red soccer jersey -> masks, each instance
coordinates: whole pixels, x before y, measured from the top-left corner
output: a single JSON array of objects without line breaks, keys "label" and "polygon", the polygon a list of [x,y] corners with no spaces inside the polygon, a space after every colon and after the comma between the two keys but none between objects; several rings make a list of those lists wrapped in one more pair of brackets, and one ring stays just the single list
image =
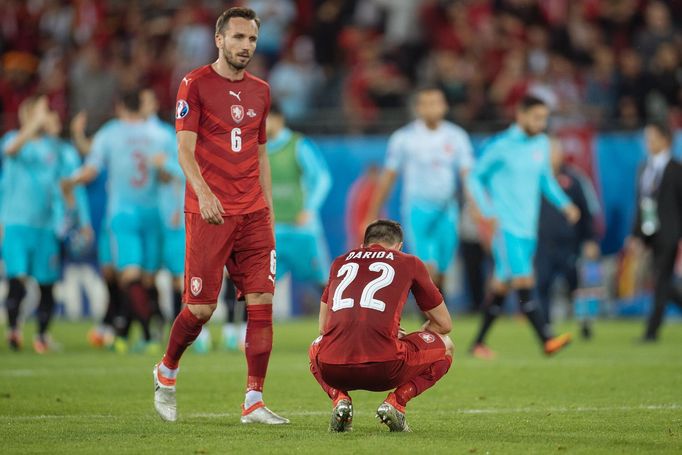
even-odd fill
[{"label": "red soccer jersey", "polygon": [[[269,84],[245,72],[243,80],[232,81],[220,76],[209,64],[191,72],[183,79],[178,90],[176,110],[176,131],[192,131],[197,133],[195,156],[202,174],[208,185],[221,202],[227,215],[235,215],[251,213],[267,207],[259,179],[259,167],[258,146],[266,142],[266,120],[270,105]],[[200,213],[197,196],[188,182],[185,194],[185,212]]]},{"label": "red soccer jersey", "polygon": [[423,262],[414,256],[373,245],[367,248],[355,249],[335,260],[331,268],[329,282],[323,293],[322,300],[328,306],[327,321],[318,357],[320,362],[328,364],[351,364],[397,360],[402,355],[402,346],[398,341],[397,334],[403,307],[411,290],[423,312],[433,309],[443,301],[442,295],[433,283]]}]

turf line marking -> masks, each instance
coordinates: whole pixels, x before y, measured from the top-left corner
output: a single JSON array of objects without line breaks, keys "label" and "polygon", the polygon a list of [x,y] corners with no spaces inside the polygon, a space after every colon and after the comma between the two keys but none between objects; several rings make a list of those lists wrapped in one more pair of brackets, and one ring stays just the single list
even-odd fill
[{"label": "turf line marking", "polygon": [[[578,407],[574,408],[564,407],[536,408],[523,407],[517,408],[460,409],[431,411],[412,411],[409,413],[415,415],[426,414],[432,415],[475,414],[520,414],[543,413],[582,413],[628,411],[665,411],[682,409],[682,404],[662,404],[658,405],[623,406],[607,407]],[[61,419],[107,419],[111,420],[124,419],[130,419],[130,415],[77,414],[76,414],[68,415],[44,415],[22,416],[0,415],[0,420],[7,421],[35,421]],[[208,418],[236,418],[242,414],[236,412],[228,412],[224,413],[193,413],[180,416],[191,419]],[[329,411],[292,411],[283,413],[289,417],[305,417],[328,416]]]}]

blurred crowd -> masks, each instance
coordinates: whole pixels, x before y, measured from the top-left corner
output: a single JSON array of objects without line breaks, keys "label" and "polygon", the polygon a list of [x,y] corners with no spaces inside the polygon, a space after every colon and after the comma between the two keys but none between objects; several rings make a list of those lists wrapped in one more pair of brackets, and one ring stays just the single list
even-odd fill
[{"label": "blurred crowd", "polygon": [[636,128],[647,119],[664,118],[682,126],[682,0],[378,0],[131,0],[0,0],[0,52],[3,61],[0,82],[2,132],[17,127],[17,108],[24,98],[37,92],[48,94],[51,106],[66,120],[85,110],[91,132],[112,115],[116,95],[136,85],[154,88],[166,117],[171,118],[177,84],[188,70],[212,61],[216,54],[213,40],[215,19],[222,10],[238,4],[254,8],[262,19],[258,55],[249,69],[270,82],[273,97],[293,124],[315,132],[385,132],[407,118],[407,99],[414,87],[434,83],[444,89],[451,107],[451,118],[466,127],[496,126],[509,121],[516,103],[527,91],[545,99],[554,108],[556,121],[565,124],[589,122],[602,128]]}]

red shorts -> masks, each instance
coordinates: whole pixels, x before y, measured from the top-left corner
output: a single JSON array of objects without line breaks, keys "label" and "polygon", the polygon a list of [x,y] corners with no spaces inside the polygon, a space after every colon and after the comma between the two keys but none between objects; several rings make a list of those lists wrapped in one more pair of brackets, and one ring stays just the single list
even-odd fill
[{"label": "red shorts", "polygon": [[269,208],[265,208],[249,214],[223,217],[224,223],[220,225],[210,224],[202,219],[200,214],[185,213],[186,241],[185,268],[183,302],[193,304],[213,304],[217,302],[223,279],[223,271],[226,267],[236,287],[242,294],[259,293],[274,293],[274,286],[276,270],[276,260],[275,245]]},{"label": "red shorts", "polygon": [[383,362],[374,362],[358,364],[329,364],[318,362],[317,357],[320,348],[319,339],[312,344],[309,353],[311,366],[319,371],[325,383],[339,390],[346,391],[355,390],[386,391],[397,387],[419,376],[429,369],[433,363],[446,358],[446,347],[440,336],[427,331],[410,333],[398,341],[403,344],[404,350],[395,360]]}]

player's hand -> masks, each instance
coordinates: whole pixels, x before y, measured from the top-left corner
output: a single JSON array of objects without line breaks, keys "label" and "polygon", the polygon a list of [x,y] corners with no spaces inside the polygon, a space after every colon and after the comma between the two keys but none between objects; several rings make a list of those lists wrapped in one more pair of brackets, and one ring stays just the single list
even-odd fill
[{"label": "player's hand", "polygon": [[60,181],[60,186],[65,198],[69,199],[67,198],[73,197],[72,195],[74,187],[76,186],[74,181],[71,179],[67,178]]},{"label": "player's hand", "polygon": [[304,210],[300,212],[299,212],[297,217],[296,224],[299,226],[303,226],[309,223],[309,222],[312,218],[312,214],[308,211]]},{"label": "player's hand", "polygon": [[600,255],[600,249],[598,244],[594,241],[588,241],[583,244],[582,253],[585,258],[593,261],[598,259]]},{"label": "player's hand", "polygon": [[399,327],[397,336],[399,340],[400,339],[407,335],[407,332],[401,327]]},{"label": "player's hand", "polygon": [[580,210],[574,204],[570,204],[564,208],[563,212],[566,218],[570,223],[574,225],[580,220],[581,216]]},{"label": "player's hand", "polygon": [[87,114],[84,110],[77,113],[72,120],[70,125],[70,129],[73,136],[84,136],[86,128],[87,122]]},{"label": "player's hand", "polygon": [[210,224],[220,225],[224,223],[223,216],[225,212],[219,199],[209,190],[206,191],[197,195],[199,203],[202,219]]},{"label": "player's hand", "polygon": [[159,169],[163,168],[167,160],[167,154],[161,152],[152,156],[151,161],[152,166],[155,168]]}]

